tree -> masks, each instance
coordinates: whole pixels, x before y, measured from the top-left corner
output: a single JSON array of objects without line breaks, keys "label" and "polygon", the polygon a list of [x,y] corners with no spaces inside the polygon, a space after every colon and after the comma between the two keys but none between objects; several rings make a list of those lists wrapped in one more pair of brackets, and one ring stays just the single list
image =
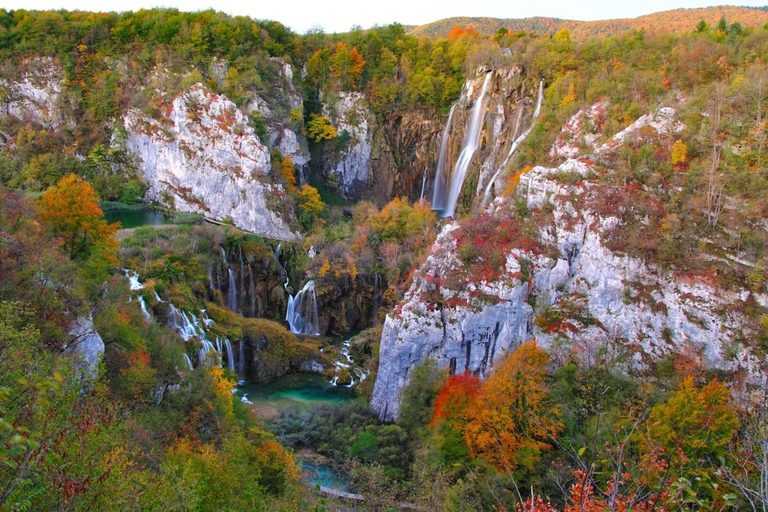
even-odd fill
[{"label": "tree", "polygon": [[678,488],[671,498],[691,500],[711,506],[711,500],[716,498],[714,479],[714,466],[720,458],[726,455],[726,448],[739,426],[736,414],[730,403],[730,392],[725,384],[715,379],[698,389],[692,376],[687,376],[666,402],[658,405],[653,408],[642,432],[638,433],[643,455],[641,464],[648,484],[660,490],[669,487],[684,486],[685,490]]},{"label": "tree", "polygon": [[318,143],[324,140],[332,140],[338,136],[337,130],[333,126],[330,121],[326,116],[319,115],[312,113],[314,114],[310,114],[310,119],[307,125],[307,135],[310,140]]},{"label": "tree", "polygon": [[672,146],[671,157],[671,163],[674,165],[685,166],[687,159],[687,147],[682,140],[678,139]]},{"label": "tree", "polygon": [[287,191],[291,192],[295,191],[296,185],[296,179],[294,173],[294,166],[291,158],[289,155],[285,155],[280,164],[281,173],[286,182],[287,186]]},{"label": "tree", "polygon": [[116,252],[120,243],[114,238],[120,224],[108,224],[103,218],[103,212],[99,206],[93,186],[71,173],[46,190],[38,202],[38,208],[41,219],[62,241],[63,247],[72,260],[87,260],[93,255],[99,255],[112,264],[117,263]]},{"label": "tree", "polygon": [[530,469],[540,457],[542,451],[550,448],[550,444],[559,434],[563,428],[559,412],[551,400],[545,380],[545,372],[548,356],[534,340],[520,346],[497,366],[483,387],[480,403],[463,430],[463,437],[472,455],[486,459],[501,470],[511,471],[521,465]]}]

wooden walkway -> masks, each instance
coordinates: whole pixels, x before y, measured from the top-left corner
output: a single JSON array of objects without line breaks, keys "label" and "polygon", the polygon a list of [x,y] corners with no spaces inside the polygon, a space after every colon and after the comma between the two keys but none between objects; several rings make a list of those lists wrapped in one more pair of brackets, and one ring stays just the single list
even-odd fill
[{"label": "wooden walkway", "polygon": [[[321,486],[317,492],[322,495],[337,498],[344,500],[359,502],[364,502],[366,499],[364,495],[356,494]],[[399,503],[397,504],[400,509],[409,510],[422,511],[423,507],[407,503]]]}]

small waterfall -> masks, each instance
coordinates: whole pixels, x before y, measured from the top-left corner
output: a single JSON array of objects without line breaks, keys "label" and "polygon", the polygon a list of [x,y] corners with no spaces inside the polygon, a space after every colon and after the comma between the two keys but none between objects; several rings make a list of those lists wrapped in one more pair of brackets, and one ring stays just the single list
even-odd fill
[{"label": "small waterfall", "polygon": [[[484,192],[484,201],[489,197],[491,188],[498,175],[505,169],[508,162],[516,150],[525,139],[531,131],[539,114],[542,100],[543,98],[543,79],[540,82],[536,105],[532,116],[530,126],[518,137],[514,140],[506,157],[497,171],[489,181]],[[519,117],[515,129],[515,133],[517,132],[519,121]]]},{"label": "small waterfall", "polygon": [[449,149],[448,143],[452,119],[456,107],[455,103],[451,108],[445,128],[442,135],[437,167],[436,172],[436,177],[433,191],[432,208],[435,210],[444,210],[445,206],[446,192],[448,188],[449,174],[447,165]]},{"label": "small waterfall", "polygon": [[226,252],[223,246],[220,246],[221,251],[224,264],[227,265],[228,265],[228,261],[227,259]]},{"label": "small waterfall", "polygon": [[189,356],[185,353],[186,354],[183,354],[189,369],[191,372],[193,369],[193,367],[192,362]]},{"label": "small waterfall", "polygon": [[148,322],[151,320],[151,316],[147,309],[146,303],[144,297],[140,295],[139,294],[138,298],[143,316],[144,316],[146,321]]},{"label": "small waterfall", "polygon": [[232,312],[237,312],[237,290],[235,282],[234,273],[232,269],[228,268],[229,281],[228,288],[227,302],[227,306]]},{"label": "small waterfall", "polygon": [[485,112],[485,96],[492,73],[488,72],[486,76],[480,93],[472,109],[470,116],[470,121],[462,145],[461,151],[452,171],[445,208],[442,213],[441,217],[452,217],[455,213],[456,205],[470,164],[473,156],[479,145],[480,137],[482,129],[482,123]]},{"label": "small waterfall", "polygon": [[125,274],[129,281],[129,286],[131,291],[135,291],[143,289],[144,285],[139,281],[138,272],[134,271],[131,271],[127,269],[123,269]]},{"label": "small waterfall", "polygon": [[290,279],[288,275],[287,269],[283,265],[280,260],[280,255],[281,245],[279,242],[278,244],[275,251],[275,259],[277,262],[280,268],[284,271],[286,276],[286,280],[284,284],[284,289],[287,290]]},{"label": "small waterfall", "polygon": [[163,302],[161,298],[157,292],[158,291],[154,291],[154,294],[156,302]]},{"label": "small waterfall", "polygon": [[349,352],[350,342],[349,340],[345,340],[340,351],[341,356],[343,356],[346,361],[337,360],[334,364],[334,376],[330,383],[335,386],[338,385],[340,377],[340,370],[345,370],[349,375],[350,381],[348,384],[344,384],[345,387],[352,387],[355,383],[355,377],[357,377],[357,383],[362,382],[368,375],[366,372],[354,365],[354,361]]},{"label": "small waterfall", "polygon": [[286,320],[290,327],[291,332],[295,334],[312,335],[319,335],[318,314],[317,304],[314,287],[314,281],[310,280],[304,286],[295,296],[289,296],[286,316]]},{"label": "small waterfall", "polygon": [[225,340],[225,345],[227,354],[228,368],[229,370],[234,372],[235,370],[234,359],[234,355],[232,349],[231,344],[228,338],[226,339]]},{"label": "small waterfall", "polygon": [[245,362],[244,339],[241,339],[239,343],[239,347],[238,370],[238,376],[240,380],[239,383],[245,383]]},{"label": "small waterfall", "polygon": [[425,168],[423,172],[422,183],[420,196],[420,200],[423,199],[425,190],[427,168]]}]

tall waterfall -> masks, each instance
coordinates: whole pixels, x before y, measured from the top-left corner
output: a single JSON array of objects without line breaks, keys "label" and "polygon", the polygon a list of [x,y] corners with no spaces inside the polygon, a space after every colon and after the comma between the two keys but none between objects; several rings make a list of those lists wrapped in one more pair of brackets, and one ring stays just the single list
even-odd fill
[{"label": "tall waterfall", "polygon": [[310,280],[304,286],[294,297],[289,295],[286,319],[290,327],[291,332],[295,334],[314,335],[319,335],[319,331],[318,310],[314,287],[314,281]]},{"label": "tall waterfall", "polygon": [[436,172],[436,177],[433,191],[432,206],[433,210],[445,210],[446,191],[448,188],[449,174],[447,164],[449,148],[448,142],[449,138],[452,119],[456,107],[455,103],[451,108],[445,128],[441,138],[441,143]]},{"label": "tall waterfall", "polygon": [[230,310],[234,312],[238,312],[237,307],[237,289],[234,276],[234,271],[230,268],[228,268],[229,283],[228,284],[227,306]]},{"label": "tall waterfall", "polygon": [[[480,138],[485,110],[485,95],[491,78],[492,72],[488,72],[486,76],[480,93],[471,111],[469,124],[464,138],[459,156],[452,170],[444,208],[441,215],[443,217],[452,217],[455,213],[456,206],[466,175],[468,168],[473,156],[479,145]],[[434,201],[432,207],[436,209]]]},{"label": "tall waterfall", "polygon": [[[489,181],[484,192],[484,199],[488,199],[491,188],[498,175],[505,169],[508,162],[515,151],[525,139],[531,131],[539,114],[542,100],[543,98],[543,80],[540,81],[537,102],[529,126],[519,137],[515,138],[505,159],[497,171]],[[517,125],[514,132],[517,133]]]}]

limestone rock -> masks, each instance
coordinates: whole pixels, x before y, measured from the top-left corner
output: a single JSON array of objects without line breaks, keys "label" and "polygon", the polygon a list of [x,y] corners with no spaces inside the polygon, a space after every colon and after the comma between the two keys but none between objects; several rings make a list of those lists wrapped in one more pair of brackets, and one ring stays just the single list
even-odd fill
[{"label": "limestone rock", "polygon": [[146,117],[136,110],[130,111],[125,119],[125,126],[129,133],[127,147],[136,154],[148,186],[147,198],[167,205],[178,211],[199,213],[216,220],[228,221],[245,230],[275,239],[292,240],[298,236],[288,228],[287,220],[293,214],[283,207],[286,197],[282,186],[265,183],[264,178],[270,171],[269,151],[258,139],[241,111],[225,96],[217,95],[198,84],[174,100],[170,113],[160,121]]}]

